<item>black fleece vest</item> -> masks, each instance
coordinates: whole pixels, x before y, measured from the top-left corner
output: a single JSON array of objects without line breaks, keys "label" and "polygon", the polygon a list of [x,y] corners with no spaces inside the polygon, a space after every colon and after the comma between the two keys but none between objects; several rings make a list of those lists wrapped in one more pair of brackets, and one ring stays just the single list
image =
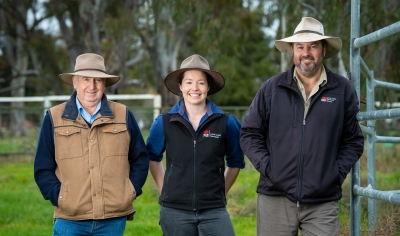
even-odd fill
[{"label": "black fleece vest", "polygon": [[227,114],[214,114],[207,119],[198,129],[197,135],[192,126],[178,114],[169,114],[167,113],[163,115],[163,122],[164,134],[166,145],[166,170],[163,188],[159,201],[160,204],[164,206],[178,209],[195,211],[226,206],[224,173],[225,165],[225,152],[227,128]]}]

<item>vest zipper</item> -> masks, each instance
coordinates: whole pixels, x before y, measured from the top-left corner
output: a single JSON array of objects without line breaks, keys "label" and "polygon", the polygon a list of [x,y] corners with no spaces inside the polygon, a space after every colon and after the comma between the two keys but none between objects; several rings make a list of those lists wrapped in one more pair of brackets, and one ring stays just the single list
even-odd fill
[{"label": "vest zipper", "polygon": [[[173,121],[177,121],[183,124],[189,131],[193,136],[195,140],[193,142],[194,151],[193,156],[193,169],[194,167],[193,174],[193,198],[192,196],[193,202],[193,211],[197,211],[197,205],[196,190],[197,192],[196,183],[196,175],[197,177],[196,168],[196,144],[197,134],[189,122],[184,119],[180,116],[180,117],[173,120]],[[204,125],[211,121],[212,120],[222,116],[222,114],[215,114],[211,116],[204,122],[199,126],[197,130],[200,131]]]},{"label": "vest zipper", "polygon": [[197,190],[196,192],[196,175],[197,177],[196,168],[196,140],[194,140],[194,153],[193,158],[194,156],[193,165],[193,172],[194,170],[193,177],[193,211],[197,211],[196,194]]}]

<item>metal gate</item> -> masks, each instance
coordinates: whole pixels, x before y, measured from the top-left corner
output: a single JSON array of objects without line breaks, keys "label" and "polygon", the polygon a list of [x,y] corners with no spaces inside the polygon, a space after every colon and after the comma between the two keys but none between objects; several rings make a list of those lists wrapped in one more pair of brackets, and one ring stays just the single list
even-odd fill
[{"label": "metal gate", "polygon": [[388,191],[381,191],[376,189],[375,147],[375,144],[385,142],[400,143],[400,137],[380,136],[376,136],[375,124],[375,120],[382,119],[400,118],[400,108],[381,110],[375,110],[375,95],[374,90],[378,87],[400,91],[400,85],[381,81],[375,79],[373,71],[369,69],[367,65],[360,56],[360,48],[374,42],[400,32],[400,21],[367,35],[360,37],[360,0],[351,0],[351,28],[350,63],[350,78],[355,88],[360,99],[360,71],[366,78],[366,111],[358,113],[357,117],[359,121],[367,121],[366,126],[360,125],[366,138],[368,178],[368,186],[364,187],[360,186],[360,162],[358,161],[353,167],[351,172],[350,197],[351,231],[351,236],[359,236],[361,231],[361,200],[362,196],[368,198],[368,229],[373,232],[376,222],[376,200],[380,200],[396,204],[400,204],[400,190]]}]

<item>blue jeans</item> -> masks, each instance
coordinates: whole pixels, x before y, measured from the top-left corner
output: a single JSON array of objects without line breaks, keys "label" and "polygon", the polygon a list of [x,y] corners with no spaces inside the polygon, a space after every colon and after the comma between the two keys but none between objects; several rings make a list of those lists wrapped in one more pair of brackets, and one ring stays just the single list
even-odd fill
[{"label": "blue jeans", "polygon": [[88,220],[76,221],[57,218],[54,224],[53,229],[53,236],[81,236],[85,235],[102,236],[122,236],[125,230],[126,223],[127,217],[126,216],[122,217],[100,220]]},{"label": "blue jeans", "polygon": [[222,208],[210,209],[199,211],[188,211],[169,208],[161,206],[160,213],[160,223],[164,236],[195,236],[199,235],[208,236],[214,235],[215,236],[234,236],[235,234],[233,226],[226,208]]}]

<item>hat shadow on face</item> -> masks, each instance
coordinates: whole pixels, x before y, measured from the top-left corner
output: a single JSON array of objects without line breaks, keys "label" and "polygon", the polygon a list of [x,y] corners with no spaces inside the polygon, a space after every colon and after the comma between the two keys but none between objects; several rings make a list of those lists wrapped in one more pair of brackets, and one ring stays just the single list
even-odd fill
[{"label": "hat shadow on face", "polygon": [[182,96],[180,88],[180,79],[185,71],[192,70],[197,70],[205,72],[207,74],[210,90],[209,88],[208,95],[215,94],[223,88],[225,84],[225,80],[222,74],[216,71],[210,70],[209,64],[207,60],[198,54],[194,54],[184,60],[181,64],[180,69],[174,71],[168,74],[164,79],[164,83],[168,90],[177,95]]}]

